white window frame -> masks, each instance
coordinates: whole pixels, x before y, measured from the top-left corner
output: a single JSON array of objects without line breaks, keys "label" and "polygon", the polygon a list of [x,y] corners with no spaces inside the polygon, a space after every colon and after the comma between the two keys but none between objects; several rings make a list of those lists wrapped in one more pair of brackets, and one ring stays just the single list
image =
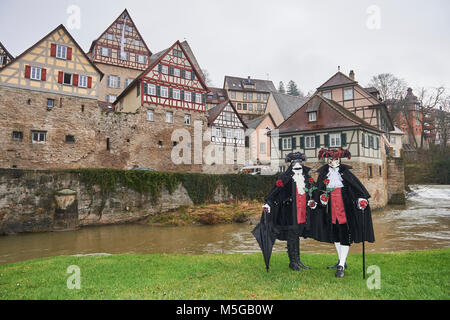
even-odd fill
[{"label": "white window frame", "polygon": [[169,67],[166,65],[161,65],[161,73],[166,74],[166,76],[169,72]]},{"label": "white window frame", "polygon": [[[50,98],[48,98],[47,101],[47,108],[53,108],[55,104],[55,100]],[[51,102],[51,104],[48,103]]]},{"label": "white window frame", "polygon": [[78,86],[82,88],[87,88],[88,86],[88,76],[80,75],[79,77],[79,81]]},{"label": "white window frame", "polygon": [[112,95],[108,95],[110,94],[106,95],[106,98],[107,102],[112,103],[114,103],[116,101],[117,97],[118,96]]},{"label": "white window frame", "polygon": [[177,77],[181,77],[181,73],[180,69],[176,68],[174,68],[174,76]]},{"label": "white window frame", "polygon": [[202,95],[198,93],[194,93],[196,94],[195,98],[195,102],[199,104],[203,103],[202,102]]},{"label": "white window frame", "polygon": [[138,63],[145,64],[146,62],[146,58],[148,58],[144,55],[137,54],[136,56],[136,60]]},{"label": "white window frame", "polygon": [[224,112],[225,121],[230,121],[231,123],[232,119],[232,115],[231,112]]},{"label": "white window frame", "polygon": [[[35,144],[44,144],[46,142],[47,138],[47,132],[43,131],[32,131],[32,143]],[[35,137],[36,134],[38,138],[38,140],[35,139],[36,135]],[[43,137],[43,140],[40,139]]]},{"label": "white window frame", "polygon": [[108,87],[113,88],[120,88],[120,77],[118,76],[111,75],[109,76]]},{"label": "white window frame", "polygon": [[334,134],[330,134],[329,137],[329,141],[330,147],[340,147],[342,146],[341,135],[340,133],[336,133]]},{"label": "white window frame", "polygon": [[184,96],[184,100],[190,102],[191,102],[192,98],[192,93],[188,91],[185,91]]},{"label": "white window frame", "polygon": [[184,124],[190,126],[191,124],[191,115],[189,114],[185,114],[184,119]]},{"label": "white window frame", "polygon": [[226,128],[226,138],[232,139],[233,137],[233,130],[230,128]]},{"label": "white window frame", "polygon": [[172,98],[178,100],[182,99],[181,98],[180,94],[180,90],[178,89],[173,89]]},{"label": "white window frame", "polygon": [[166,123],[173,123],[173,112],[171,111],[166,111],[166,120],[165,118]]},{"label": "white window frame", "polygon": [[[349,101],[354,99],[354,91],[353,87],[351,88],[344,88],[343,91],[343,100],[345,101]],[[349,97],[349,92],[351,92],[351,97]]]},{"label": "white window frame", "polygon": [[231,91],[231,98],[234,99],[236,98],[236,92],[235,91]]},{"label": "white window frame", "polygon": [[292,138],[290,137],[286,138],[282,138],[282,150],[291,150],[292,148]]},{"label": "white window frame", "polygon": [[147,86],[147,94],[149,95],[156,96],[156,85],[152,84],[146,84]]},{"label": "white window frame", "polygon": [[248,104],[248,111],[253,111],[253,104]]},{"label": "white window frame", "polygon": [[109,40],[114,40],[114,34],[108,33],[106,33],[106,39]]},{"label": "white window frame", "polygon": [[61,59],[67,59],[67,46],[65,46],[57,44],[56,47],[56,58]]},{"label": "white window frame", "polygon": [[169,96],[169,91],[168,87],[162,86],[160,88],[160,96],[166,98],[170,97]]},{"label": "white window frame", "polygon": [[[110,57],[111,55],[111,50],[110,48],[100,47],[100,55],[104,57]],[[106,53],[105,51],[106,49]]]},{"label": "white window frame", "polygon": [[41,80],[42,70],[41,68],[37,67],[35,67],[31,66],[30,79],[33,80]]},{"label": "white window frame", "polygon": [[315,136],[305,136],[305,149],[314,149],[316,148],[315,143]]},{"label": "white window frame", "polygon": [[137,46],[141,46],[142,45],[142,41],[140,40],[138,40],[134,39],[133,41],[133,45]]},{"label": "white window frame", "polygon": [[121,51],[120,50],[119,55],[120,60],[127,61],[129,61],[129,56],[130,58],[129,52],[125,51]]},{"label": "white window frame", "polygon": [[185,74],[185,78],[187,79],[191,79],[192,77],[191,71],[187,71],[186,69]]},{"label": "white window frame", "polygon": [[324,91],[322,94],[323,97],[331,100],[332,98],[332,91]]},{"label": "white window frame", "polygon": [[241,129],[236,129],[235,132],[235,137],[238,139],[243,139],[243,130]]},{"label": "white window frame", "polygon": [[215,127],[215,136],[218,137],[222,137],[222,128],[220,127]]},{"label": "white window frame", "polygon": [[268,94],[263,94],[263,98],[264,100],[268,100],[269,96]]},{"label": "white window frame", "polygon": [[391,136],[390,139],[390,143],[392,144],[396,144],[396,137],[395,136]]},{"label": "white window frame", "polygon": [[154,110],[150,109],[149,108],[146,112],[146,120],[152,122],[154,121]]},{"label": "white window frame", "polygon": [[317,121],[317,112],[313,111],[315,112],[310,112],[308,113],[309,121],[310,122],[311,122]]}]

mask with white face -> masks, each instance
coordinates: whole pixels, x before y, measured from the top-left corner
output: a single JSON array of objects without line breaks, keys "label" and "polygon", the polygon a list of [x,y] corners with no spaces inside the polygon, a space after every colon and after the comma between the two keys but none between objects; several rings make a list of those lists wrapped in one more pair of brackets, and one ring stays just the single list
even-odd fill
[{"label": "mask with white face", "polygon": [[301,173],[303,168],[300,162],[298,161],[296,161],[293,166],[292,169],[293,169],[295,173]]},{"label": "mask with white face", "polygon": [[335,168],[339,167],[340,164],[340,160],[338,159],[329,158],[328,161],[329,166],[333,168]]}]

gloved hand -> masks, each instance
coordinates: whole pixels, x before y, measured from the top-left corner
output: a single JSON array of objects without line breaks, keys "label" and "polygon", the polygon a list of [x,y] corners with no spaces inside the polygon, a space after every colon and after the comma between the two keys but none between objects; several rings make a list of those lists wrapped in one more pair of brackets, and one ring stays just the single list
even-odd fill
[{"label": "gloved hand", "polygon": [[363,198],[359,198],[358,200],[358,204],[357,206],[359,210],[365,210],[369,203],[367,202],[369,201]]},{"label": "gloved hand", "polygon": [[308,206],[312,209],[315,209],[317,207],[317,203],[313,200],[309,200],[308,202]]},{"label": "gloved hand", "polygon": [[270,213],[270,206],[267,204],[266,204],[262,207],[264,212],[266,213]]},{"label": "gloved hand", "polygon": [[325,205],[323,206],[327,205],[329,198],[330,197],[328,197],[324,194],[323,193],[320,197],[320,202],[321,200],[322,205]]}]

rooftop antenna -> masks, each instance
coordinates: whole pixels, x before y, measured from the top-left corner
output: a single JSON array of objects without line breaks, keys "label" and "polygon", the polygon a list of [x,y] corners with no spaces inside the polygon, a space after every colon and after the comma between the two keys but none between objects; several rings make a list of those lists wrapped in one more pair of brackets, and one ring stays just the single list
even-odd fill
[{"label": "rooftop antenna", "polygon": [[340,66],[338,66],[338,72],[340,72]]}]

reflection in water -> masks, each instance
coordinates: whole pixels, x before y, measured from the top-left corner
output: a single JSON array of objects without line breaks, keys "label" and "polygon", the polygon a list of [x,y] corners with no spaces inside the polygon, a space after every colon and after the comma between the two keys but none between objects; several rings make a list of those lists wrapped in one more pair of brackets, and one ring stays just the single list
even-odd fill
[{"label": "reflection in water", "polygon": [[[240,224],[209,226],[158,227],[134,224],[97,227],[88,227],[77,231],[34,234],[24,234],[0,237],[0,264],[10,263],[34,258],[63,255],[102,253],[118,254],[129,253],[141,254],[156,253],[179,253],[183,254],[228,253],[237,252],[241,253],[260,252],[259,248],[251,233],[254,226],[246,224]],[[406,206],[391,206],[372,214],[374,223],[376,243],[366,245],[366,251],[371,252],[414,250],[450,247],[450,186],[414,186]],[[320,243],[315,240],[301,240],[301,252],[324,252],[335,253],[334,245]],[[273,251],[285,251],[285,242],[277,241]],[[351,252],[360,252],[361,244],[351,246]]]}]

